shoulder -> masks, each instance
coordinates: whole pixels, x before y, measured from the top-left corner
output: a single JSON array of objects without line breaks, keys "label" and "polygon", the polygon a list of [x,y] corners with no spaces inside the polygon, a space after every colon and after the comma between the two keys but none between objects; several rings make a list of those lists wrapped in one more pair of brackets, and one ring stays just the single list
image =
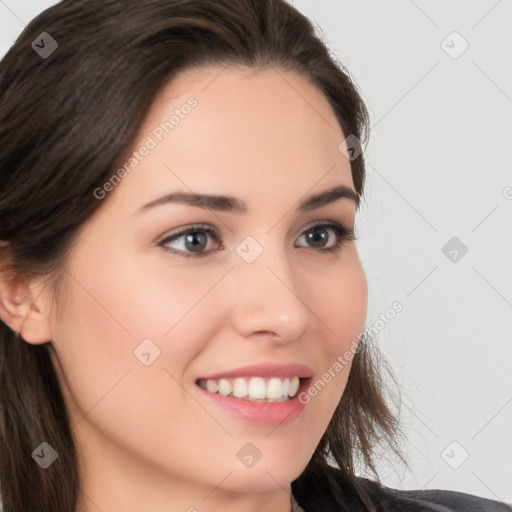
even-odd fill
[{"label": "shoulder", "polygon": [[[377,481],[362,477],[356,477],[357,483],[354,487],[362,503],[373,503],[377,512],[512,512],[512,504],[508,504],[498,501],[484,498],[474,495],[456,491],[435,489],[421,490],[400,490],[388,487]],[[340,482],[340,492],[347,483],[346,478],[338,468],[332,468],[332,477],[331,482],[335,481]]]},{"label": "shoulder", "polygon": [[484,498],[461,492],[437,489],[419,490],[400,490],[387,487],[375,481],[366,478],[358,477],[358,481],[376,505],[379,512],[411,512],[415,511],[450,512],[512,512],[512,506],[502,502]]}]

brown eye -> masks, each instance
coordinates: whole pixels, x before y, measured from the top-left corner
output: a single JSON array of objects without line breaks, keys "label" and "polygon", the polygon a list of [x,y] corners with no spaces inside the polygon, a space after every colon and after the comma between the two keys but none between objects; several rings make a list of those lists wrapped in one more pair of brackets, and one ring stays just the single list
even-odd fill
[{"label": "brown eye", "polygon": [[[337,223],[323,223],[314,226],[305,231],[301,237],[305,237],[308,244],[311,244],[310,247],[317,248],[327,251],[336,251],[340,249],[344,242],[348,241],[352,241],[356,239],[353,229],[349,229]],[[333,237],[334,241],[330,246],[327,246],[329,239],[329,232],[333,232],[335,236]]]},{"label": "brown eye", "polygon": [[[208,238],[211,237],[218,241],[220,240],[220,235],[217,230],[209,226],[199,225],[201,226],[191,226],[177,232],[167,237],[163,240],[159,244],[167,251],[186,257],[193,256],[205,256],[210,252],[206,250],[208,243]],[[181,249],[177,249],[168,247],[169,243],[175,243],[180,240]]]},{"label": "brown eye", "polygon": [[[221,241],[220,234],[215,228],[207,225],[198,225],[196,226],[189,226],[174,233],[162,240],[159,244],[166,251],[184,257],[198,257],[207,256],[212,250],[217,249],[221,246],[220,241]],[[354,231],[339,224],[332,222],[326,223],[324,222],[311,227],[304,231],[300,238],[305,237],[307,245],[312,248],[316,248],[322,251],[335,252],[341,249],[344,242],[355,240]],[[210,237],[219,243],[208,250],[208,240]],[[329,239],[333,241],[329,245]],[[176,248],[176,245],[180,245],[180,248]],[[174,247],[170,247],[172,243]]]}]

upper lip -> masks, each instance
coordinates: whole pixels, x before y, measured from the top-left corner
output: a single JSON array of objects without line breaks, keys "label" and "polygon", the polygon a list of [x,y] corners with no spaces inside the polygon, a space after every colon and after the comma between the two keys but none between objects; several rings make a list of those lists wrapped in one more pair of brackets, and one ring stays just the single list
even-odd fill
[{"label": "upper lip", "polygon": [[312,376],[312,370],[307,366],[300,364],[282,364],[269,363],[265,364],[257,364],[241,367],[210,375],[201,377],[202,380],[218,380],[222,378],[251,377],[278,377],[283,378],[290,377],[308,378]]}]

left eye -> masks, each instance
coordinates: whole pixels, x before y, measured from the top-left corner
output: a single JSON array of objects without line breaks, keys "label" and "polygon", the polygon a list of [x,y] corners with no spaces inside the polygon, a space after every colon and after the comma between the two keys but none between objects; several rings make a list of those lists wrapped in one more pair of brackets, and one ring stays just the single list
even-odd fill
[{"label": "left eye", "polygon": [[[205,251],[208,241],[208,234],[218,242],[214,247],[220,250],[220,234],[215,228],[205,225],[197,225],[188,227],[162,240],[159,244],[166,251],[185,257],[196,257],[209,255],[209,251]],[[330,222],[318,224],[305,230],[298,240],[304,237],[312,248],[316,248],[321,251],[334,252],[339,251],[344,243],[356,240],[353,228],[347,228],[337,223]],[[170,248],[169,244],[177,242],[181,240],[182,249]],[[326,244],[330,238],[334,240],[332,244]],[[334,237],[329,237],[329,232],[334,233]]]}]

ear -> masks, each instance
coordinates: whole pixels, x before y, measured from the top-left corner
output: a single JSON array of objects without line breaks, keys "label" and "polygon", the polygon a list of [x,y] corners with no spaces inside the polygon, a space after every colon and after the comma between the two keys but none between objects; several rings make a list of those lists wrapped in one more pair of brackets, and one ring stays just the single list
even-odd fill
[{"label": "ear", "polygon": [[50,325],[50,313],[49,304],[44,293],[41,280],[28,281],[25,277],[17,276],[8,280],[0,276],[0,319],[15,332],[20,334],[25,341],[32,344],[42,344],[52,340]]}]

